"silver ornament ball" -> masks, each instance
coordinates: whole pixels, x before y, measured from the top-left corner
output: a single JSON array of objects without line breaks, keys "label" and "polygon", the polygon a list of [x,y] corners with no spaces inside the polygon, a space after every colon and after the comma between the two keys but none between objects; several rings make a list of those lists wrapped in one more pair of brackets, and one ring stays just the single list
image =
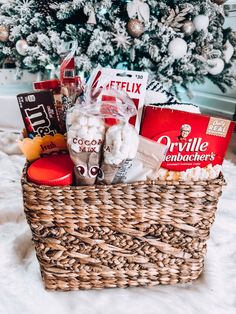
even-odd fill
[{"label": "silver ornament ball", "polygon": [[27,50],[29,46],[26,40],[22,39],[21,39],[17,41],[16,44],[16,49],[19,54],[23,56],[25,56],[27,54]]},{"label": "silver ornament ball", "polygon": [[2,25],[0,25],[0,42],[4,42],[8,41],[9,37],[9,30],[6,26]]},{"label": "silver ornament ball", "polygon": [[144,31],[144,26],[142,22],[137,19],[132,19],[128,22],[127,26],[128,32],[132,37],[138,37],[142,35]]},{"label": "silver ornament ball", "polygon": [[187,36],[191,36],[194,32],[195,31],[195,27],[192,21],[188,20],[186,21],[185,21],[182,27],[182,29],[183,33]]}]

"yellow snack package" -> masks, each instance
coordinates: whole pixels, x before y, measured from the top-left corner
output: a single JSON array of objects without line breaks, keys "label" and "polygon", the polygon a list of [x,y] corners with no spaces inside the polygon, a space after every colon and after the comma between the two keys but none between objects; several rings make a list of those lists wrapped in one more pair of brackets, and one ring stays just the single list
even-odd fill
[{"label": "yellow snack package", "polygon": [[21,140],[18,140],[18,144],[22,152],[25,156],[27,160],[31,162],[39,158],[56,152],[63,151],[68,152],[66,139],[64,135],[57,133],[54,135],[46,135],[42,137],[38,136],[34,137],[33,139],[29,138],[25,138]]}]

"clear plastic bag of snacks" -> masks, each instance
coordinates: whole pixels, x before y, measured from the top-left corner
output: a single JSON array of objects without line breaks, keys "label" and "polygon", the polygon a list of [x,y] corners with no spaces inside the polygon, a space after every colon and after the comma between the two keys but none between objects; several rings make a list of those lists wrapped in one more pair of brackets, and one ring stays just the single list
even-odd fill
[{"label": "clear plastic bag of snacks", "polygon": [[[76,185],[92,185],[96,183],[113,183],[116,174],[123,166],[127,159],[132,160],[136,155],[138,144],[138,133],[128,122],[131,117],[137,114],[136,108],[133,102],[124,91],[111,89],[96,89],[92,87],[93,75],[85,88],[84,95],[75,106],[68,111],[67,116],[67,142],[71,158],[75,165]],[[117,124],[110,126],[106,125],[105,118],[116,118]],[[112,98],[112,100],[102,100],[102,94]],[[120,181],[116,179],[117,184]]]}]

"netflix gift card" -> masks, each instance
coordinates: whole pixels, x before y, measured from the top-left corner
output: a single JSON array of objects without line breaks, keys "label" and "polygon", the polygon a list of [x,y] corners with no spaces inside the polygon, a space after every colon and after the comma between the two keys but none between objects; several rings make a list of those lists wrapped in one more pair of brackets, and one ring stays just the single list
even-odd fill
[{"label": "netflix gift card", "polygon": [[52,135],[57,134],[55,133],[60,133],[60,125],[58,116],[55,107],[53,94],[49,91],[41,91],[39,92],[34,92],[21,94],[17,95],[17,98],[23,119],[26,129],[28,133],[31,137],[36,135],[43,136],[47,134]]},{"label": "netflix gift card", "polygon": [[214,166],[222,164],[235,124],[229,120],[198,114],[168,109],[163,109],[152,106],[145,106],[144,108],[141,129],[141,135],[159,143],[167,145],[168,149],[167,153],[161,167],[175,171],[184,171],[188,169],[198,167],[203,168],[210,164]]},{"label": "netflix gift card", "polygon": [[[108,68],[102,68],[98,69],[94,79],[92,83],[92,88],[105,88],[120,89],[124,90],[133,101],[138,111],[137,116],[132,117],[129,122],[134,125],[138,132],[139,132],[142,113],[146,92],[147,83],[148,77],[148,73],[144,72],[134,71],[121,70]],[[107,101],[117,101],[114,97],[104,95],[103,93],[102,100]],[[115,123],[113,119],[106,119],[106,123],[107,121],[110,125]]]}]

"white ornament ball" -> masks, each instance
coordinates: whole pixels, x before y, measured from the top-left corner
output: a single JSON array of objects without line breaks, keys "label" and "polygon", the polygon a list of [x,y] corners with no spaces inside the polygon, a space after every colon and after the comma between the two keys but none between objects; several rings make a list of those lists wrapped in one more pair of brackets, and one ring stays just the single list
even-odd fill
[{"label": "white ornament ball", "polygon": [[171,40],[168,46],[168,50],[169,54],[173,56],[176,59],[180,59],[184,57],[186,55],[187,51],[187,45],[186,41],[180,38],[176,38],[172,40]]},{"label": "white ornament ball", "polygon": [[195,27],[195,28],[199,33],[201,30],[206,31],[208,30],[209,22],[209,17],[205,15],[200,15],[196,16],[193,20],[193,23]]},{"label": "white ornament ball", "polygon": [[29,46],[26,40],[22,39],[21,39],[17,41],[16,44],[16,49],[19,54],[23,56],[25,56],[27,54],[27,50]]},{"label": "white ornament ball", "polygon": [[207,69],[209,74],[213,75],[217,75],[221,73],[224,69],[224,67],[225,65],[223,60],[219,58],[214,58],[216,59],[211,59],[207,61],[208,66],[209,65]]}]

